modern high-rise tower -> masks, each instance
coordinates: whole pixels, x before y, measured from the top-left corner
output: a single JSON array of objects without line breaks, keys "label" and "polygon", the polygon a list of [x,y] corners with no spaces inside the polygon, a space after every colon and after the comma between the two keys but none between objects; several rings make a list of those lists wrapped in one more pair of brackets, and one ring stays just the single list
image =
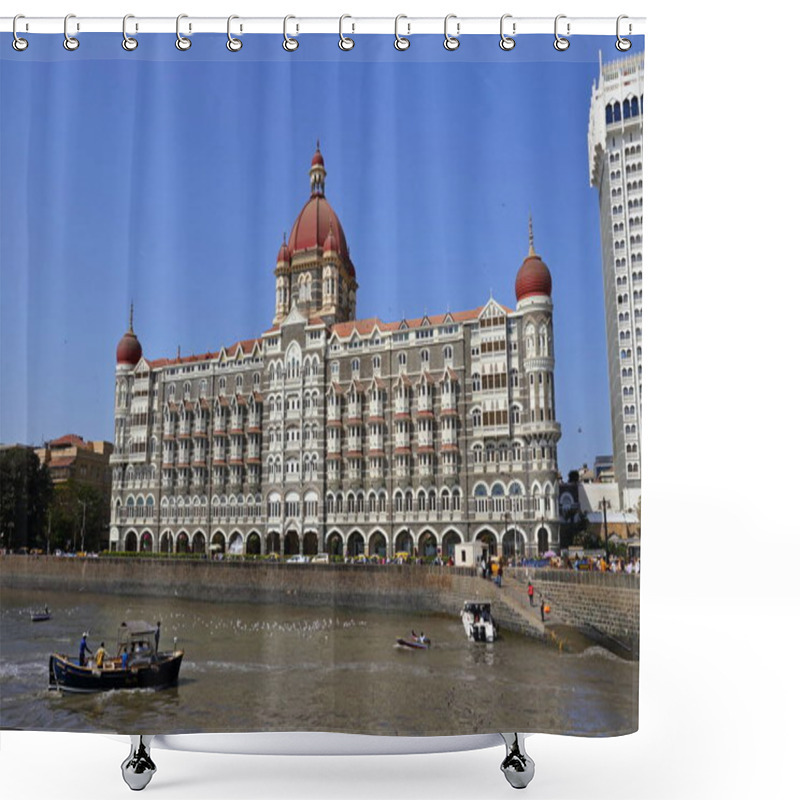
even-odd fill
[{"label": "modern high-rise tower", "polygon": [[593,84],[589,119],[588,146],[590,181],[599,191],[603,271],[614,464],[623,509],[634,508],[640,496],[642,468],[641,463],[642,327],[643,123],[644,54],[640,53],[600,65],[599,80]]}]

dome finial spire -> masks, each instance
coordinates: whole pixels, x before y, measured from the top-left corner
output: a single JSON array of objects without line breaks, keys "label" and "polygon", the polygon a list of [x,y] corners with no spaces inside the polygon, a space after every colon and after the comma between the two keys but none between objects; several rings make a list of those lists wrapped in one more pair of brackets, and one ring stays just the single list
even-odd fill
[{"label": "dome finial spire", "polygon": [[529,256],[535,255],[533,240],[532,214],[532,212],[529,212],[528,234],[529,238]]},{"label": "dome finial spire", "polygon": [[311,168],[309,173],[311,181],[311,192],[312,196],[317,195],[324,196],[324,185],[326,173],[324,165],[324,160],[321,153],[319,139],[317,141],[317,148],[312,158],[311,164]]},{"label": "dome finial spire", "polygon": [[132,334],[133,332],[133,323],[134,305],[132,301],[130,305],[129,320],[129,330]]}]

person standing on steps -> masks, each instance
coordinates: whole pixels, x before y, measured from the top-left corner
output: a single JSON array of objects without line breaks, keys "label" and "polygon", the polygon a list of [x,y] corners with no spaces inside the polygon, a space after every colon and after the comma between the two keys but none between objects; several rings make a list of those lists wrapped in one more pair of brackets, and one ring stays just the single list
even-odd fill
[{"label": "person standing on steps", "polygon": [[528,593],[530,607],[534,607],[534,589],[533,584],[529,580],[527,588],[527,595]]}]

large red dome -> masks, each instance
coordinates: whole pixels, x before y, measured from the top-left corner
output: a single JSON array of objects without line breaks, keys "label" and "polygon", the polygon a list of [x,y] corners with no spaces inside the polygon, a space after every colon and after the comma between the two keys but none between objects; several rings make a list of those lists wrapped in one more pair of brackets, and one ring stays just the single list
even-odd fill
[{"label": "large red dome", "polygon": [[313,248],[323,248],[329,235],[332,235],[335,246],[335,251],[344,259],[348,259],[348,250],[344,232],[338,217],[324,196],[320,195],[314,195],[308,200],[294,223],[289,239],[288,246],[293,256],[301,251]]},{"label": "large red dome", "polygon": [[518,302],[527,297],[534,296],[551,296],[552,288],[552,280],[550,272],[547,266],[537,254],[531,252],[521,266],[516,277],[515,290]]},{"label": "large red dome", "polygon": [[118,365],[125,365],[134,366],[138,363],[142,356],[142,348],[138,339],[131,329],[126,332],[118,343],[116,350],[116,361]]}]

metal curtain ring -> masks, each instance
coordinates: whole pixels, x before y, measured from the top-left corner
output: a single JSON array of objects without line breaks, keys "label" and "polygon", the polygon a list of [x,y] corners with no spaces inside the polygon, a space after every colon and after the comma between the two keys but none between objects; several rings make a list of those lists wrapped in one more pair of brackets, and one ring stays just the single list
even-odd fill
[{"label": "metal curtain ring", "polygon": [[180,29],[180,25],[181,19],[188,18],[188,14],[179,14],[176,20],[176,48],[182,51],[186,51],[190,48],[192,43],[189,38],[182,36]]},{"label": "metal curtain ring", "polygon": [[[631,48],[632,42],[628,39],[621,37],[620,32],[620,21],[629,18],[625,15],[621,15],[617,18],[616,31],[617,41],[615,45],[618,50],[622,52],[625,52]],[[632,28],[629,22],[628,31],[630,33]]]},{"label": "metal curtain ring", "polygon": [[63,47],[69,51],[73,51],[77,49],[80,43],[78,39],[69,35],[68,30],[68,25],[69,19],[77,17],[75,14],[66,14],[64,22],[64,38]]},{"label": "metal curtain ring", "polygon": [[[568,39],[560,36],[558,30],[559,20],[568,18],[564,14],[560,14],[555,17],[554,30],[555,36],[554,47],[559,51],[564,51],[568,49],[570,44]],[[570,24],[568,21],[567,26],[567,36],[570,32]]]},{"label": "metal curtain ring", "polygon": [[[450,51],[455,51],[460,45],[458,38],[450,36],[448,32],[448,21],[452,18],[457,18],[455,14],[449,14],[445,17],[444,24],[444,32],[445,38],[443,44],[445,48]],[[457,22],[457,33],[460,26]]]},{"label": "metal curtain ring", "polygon": [[240,18],[236,15],[232,15],[228,17],[227,28],[227,34],[228,40],[226,44],[227,49],[232,52],[237,52],[242,49],[243,44],[242,40],[232,36],[231,31],[231,21]]},{"label": "metal curtain ring", "polygon": [[290,19],[297,19],[292,15],[287,15],[284,19],[283,31],[284,41],[282,45],[285,50],[289,52],[295,51],[299,46],[299,40],[296,38],[290,37],[287,32],[287,24]]},{"label": "metal curtain ring", "polygon": [[[506,19],[512,18],[512,14],[504,14],[500,20],[500,38],[499,47],[505,51],[511,51],[515,46],[516,42],[512,37],[504,34],[504,23]],[[515,24],[512,24],[512,32],[515,32]]]},{"label": "metal curtain ring", "polygon": [[138,39],[127,36],[126,28],[127,20],[135,18],[131,13],[124,16],[122,24],[122,31],[123,37],[121,45],[127,51],[134,51],[138,46]]},{"label": "metal curtain ring", "polygon": [[12,45],[14,49],[20,52],[26,50],[29,44],[27,40],[18,36],[17,31],[17,20],[26,18],[24,15],[19,14],[13,18],[12,27],[12,32],[13,36]]},{"label": "metal curtain ring", "polygon": [[[407,50],[410,46],[410,39],[405,37],[401,37],[398,32],[399,22],[400,19],[407,19],[407,15],[398,15],[395,20],[395,39],[394,46],[399,51]],[[408,31],[410,34],[410,25],[408,25]]]},{"label": "metal curtain ring", "polygon": [[[345,37],[343,33],[343,23],[345,19],[353,19],[350,15],[345,14],[340,17],[339,24],[339,33],[340,39],[338,45],[344,51],[348,51],[352,49],[355,43],[353,39],[348,37]],[[354,24],[353,26],[352,25],[354,31]]]}]

